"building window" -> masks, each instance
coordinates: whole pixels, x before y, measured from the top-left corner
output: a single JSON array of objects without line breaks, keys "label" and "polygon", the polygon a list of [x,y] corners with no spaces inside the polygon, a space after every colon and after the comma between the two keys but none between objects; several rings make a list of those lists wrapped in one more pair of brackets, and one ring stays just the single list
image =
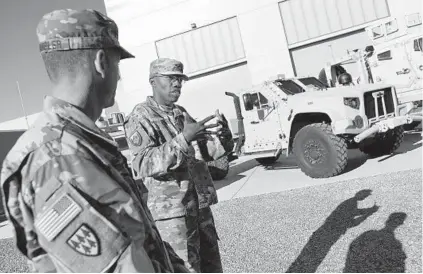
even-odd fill
[{"label": "building window", "polygon": [[380,61],[390,60],[392,59],[391,52],[390,50],[383,52],[377,55],[377,59]]},{"label": "building window", "polygon": [[238,18],[235,17],[204,26],[179,34],[156,41],[157,56],[161,58],[165,57],[179,60],[184,63],[184,72],[189,75],[202,72],[206,72],[215,69],[221,68],[241,61],[245,61],[245,54],[237,19]]},{"label": "building window", "polygon": [[407,27],[411,27],[422,24],[422,22],[421,15],[418,13],[413,13],[415,14],[406,15],[406,17]]},{"label": "building window", "polygon": [[353,28],[358,28],[367,23],[389,16],[389,10],[386,0],[356,0],[352,1],[348,0],[286,0],[279,3],[279,7],[287,38],[288,44],[291,45],[309,40],[314,39],[334,33]]}]

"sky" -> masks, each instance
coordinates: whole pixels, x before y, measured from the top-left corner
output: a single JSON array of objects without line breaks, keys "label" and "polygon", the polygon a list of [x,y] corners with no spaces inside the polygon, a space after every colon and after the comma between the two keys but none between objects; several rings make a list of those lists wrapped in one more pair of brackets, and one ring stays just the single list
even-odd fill
[{"label": "sky", "polygon": [[51,86],[41,58],[38,49],[38,44],[36,32],[36,26],[43,15],[53,10],[65,8],[78,9],[93,8],[105,14],[105,5],[103,0],[0,0],[0,35],[1,39],[0,54],[0,123],[6,121],[24,116],[16,83],[18,80],[23,100],[23,104],[27,115],[33,114],[42,111],[43,96],[50,93]]}]

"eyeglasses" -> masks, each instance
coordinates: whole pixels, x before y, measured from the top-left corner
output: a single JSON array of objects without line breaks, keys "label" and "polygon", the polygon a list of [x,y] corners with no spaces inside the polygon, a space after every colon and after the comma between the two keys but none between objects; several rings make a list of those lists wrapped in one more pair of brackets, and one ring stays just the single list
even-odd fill
[{"label": "eyeglasses", "polygon": [[177,81],[178,82],[182,84],[184,84],[186,81],[183,76],[173,75],[159,75],[155,77],[161,77],[169,79],[170,82],[172,83]]}]

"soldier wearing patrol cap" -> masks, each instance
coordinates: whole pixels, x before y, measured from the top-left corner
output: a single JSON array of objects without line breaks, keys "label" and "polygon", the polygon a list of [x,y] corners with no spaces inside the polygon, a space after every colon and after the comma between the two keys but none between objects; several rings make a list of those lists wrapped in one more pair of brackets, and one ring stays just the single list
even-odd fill
[{"label": "soldier wearing patrol cap", "polygon": [[[222,272],[222,267],[218,244],[218,238],[210,205],[217,203],[217,194],[206,162],[222,157],[232,150],[234,143],[226,120],[223,115],[212,115],[199,122],[195,121],[183,107],[175,104],[179,98],[183,82],[189,78],[183,73],[183,64],[179,61],[161,57],[150,64],[150,81],[153,91],[153,96],[149,96],[145,102],[137,105],[124,123],[127,138],[133,157],[132,166],[137,176],[143,179],[148,191],[147,203],[151,211],[157,226],[164,240],[169,242],[191,271],[202,272]],[[217,116],[217,123],[205,125]],[[212,136],[207,129],[217,128]]]},{"label": "soldier wearing patrol cap", "polygon": [[94,10],[68,10],[55,10],[42,18],[37,29],[41,54],[53,86],[53,96],[45,97],[43,111],[33,126],[21,136],[4,161],[0,178],[7,215],[15,230],[17,247],[30,262],[33,271],[50,272],[189,272],[182,261],[168,244],[162,240],[148,208],[142,199],[142,183],[135,184],[125,160],[111,137],[99,129],[94,122],[100,116],[102,109],[113,105],[119,73],[118,63],[122,59],[135,57],[119,45],[117,26],[113,20]]}]

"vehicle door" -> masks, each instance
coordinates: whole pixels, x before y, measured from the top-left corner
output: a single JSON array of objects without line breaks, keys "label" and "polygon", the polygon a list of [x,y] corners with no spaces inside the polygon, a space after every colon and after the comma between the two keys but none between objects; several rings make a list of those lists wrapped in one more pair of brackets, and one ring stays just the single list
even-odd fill
[{"label": "vehicle door", "polygon": [[265,89],[261,89],[260,91],[256,91],[248,92],[243,94],[241,100],[243,103],[242,111],[243,110],[245,134],[246,138],[244,148],[245,149],[244,153],[248,154],[264,152],[269,152],[269,153],[277,151],[281,146],[281,129],[279,120],[278,109],[279,105],[272,94]]}]

